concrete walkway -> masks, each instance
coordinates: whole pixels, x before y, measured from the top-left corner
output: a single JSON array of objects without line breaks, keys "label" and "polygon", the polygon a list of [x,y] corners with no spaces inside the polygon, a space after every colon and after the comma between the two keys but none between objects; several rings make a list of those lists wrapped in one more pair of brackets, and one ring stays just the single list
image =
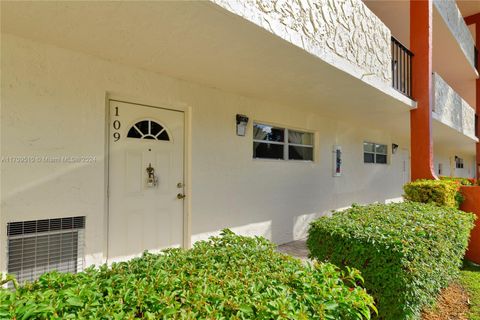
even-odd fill
[{"label": "concrete walkway", "polygon": [[278,246],[277,250],[282,253],[287,254],[300,259],[304,261],[309,261],[308,256],[309,252],[306,243],[306,239],[302,239],[295,241],[291,242]]}]

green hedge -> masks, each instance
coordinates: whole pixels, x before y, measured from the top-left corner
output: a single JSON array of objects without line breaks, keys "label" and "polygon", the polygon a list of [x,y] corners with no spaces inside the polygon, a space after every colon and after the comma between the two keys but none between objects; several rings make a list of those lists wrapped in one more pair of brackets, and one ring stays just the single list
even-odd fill
[{"label": "green hedge", "polygon": [[411,201],[425,203],[434,203],[440,206],[445,206],[454,208],[458,208],[464,199],[460,191],[460,181],[444,180],[417,180],[404,185],[404,199]]},{"label": "green hedge", "polygon": [[313,222],[310,227],[307,243],[311,256],[321,261],[328,261],[339,266],[348,266],[359,269],[365,280],[365,287],[375,298],[380,318],[397,320],[404,319],[416,319],[423,306],[433,302],[440,289],[447,286],[452,279],[457,276],[468,241],[470,231],[473,227],[474,215],[456,209],[412,202],[385,205],[379,204],[364,206],[354,206],[346,211],[334,213],[332,217],[323,217]]},{"label": "green hedge", "polygon": [[478,181],[476,179],[472,178],[451,177],[448,176],[442,176],[441,175],[440,180],[452,181],[456,181],[460,183],[461,185],[466,186],[473,186],[478,185]]},{"label": "green hedge", "polygon": [[276,252],[274,245],[263,238],[252,238],[237,236],[225,229],[222,236],[196,243],[192,250],[170,249],[159,255],[148,254],[125,263],[113,264],[111,268],[103,266],[98,269],[91,268],[77,274],[47,273],[35,282],[21,287],[16,291],[0,290],[0,318],[19,319],[281,319],[368,319],[374,307],[372,298],[359,285],[361,278],[357,270],[341,271],[332,264],[305,265],[299,260]]}]

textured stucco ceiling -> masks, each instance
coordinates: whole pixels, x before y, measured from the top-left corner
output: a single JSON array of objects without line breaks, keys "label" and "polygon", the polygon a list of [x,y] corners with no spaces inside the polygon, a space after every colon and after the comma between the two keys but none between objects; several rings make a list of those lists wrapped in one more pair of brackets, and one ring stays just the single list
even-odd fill
[{"label": "textured stucco ceiling", "polygon": [[461,133],[450,127],[434,119],[432,122],[432,128],[434,145],[434,149],[438,148],[450,150],[464,153],[466,155],[475,156],[475,141]]},{"label": "textured stucco ceiling", "polygon": [[375,0],[364,0],[364,2],[370,10],[380,18],[387,26],[391,31],[393,36],[408,48],[410,43],[410,27],[409,12],[410,8],[409,1],[397,1]]},{"label": "textured stucco ceiling", "polygon": [[475,14],[480,13],[480,0],[457,0],[457,4],[463,16],[466,17]]}]

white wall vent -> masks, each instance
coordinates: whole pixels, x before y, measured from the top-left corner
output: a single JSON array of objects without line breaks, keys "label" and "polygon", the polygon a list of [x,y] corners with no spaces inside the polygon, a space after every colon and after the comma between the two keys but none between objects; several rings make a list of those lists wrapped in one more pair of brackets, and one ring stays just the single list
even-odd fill
[{"label": "white wall vent", "polygon": [[75,217],[61,218],[16,222],[11,222],[7,224],[7,235],[8,239],[7,256],[7,270],[9,274],[14,274],[19,282],[32,281],[36,279],[42,274],[49,271],[56,270],[60,272],[80,272],[83,268],[83,253],[84,241],[85,219],[84,215]]}]

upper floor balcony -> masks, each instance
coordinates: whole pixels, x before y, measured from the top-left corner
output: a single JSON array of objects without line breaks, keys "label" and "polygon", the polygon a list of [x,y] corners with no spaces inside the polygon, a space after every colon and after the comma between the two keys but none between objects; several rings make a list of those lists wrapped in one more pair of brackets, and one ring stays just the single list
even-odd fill
[{"label": "upper floor balcony", "polygon": [[473,140],[478,141],[476,137],[475,118],[475,111],[438,73],[434,73],[433,78],[434,95],[433,110],[433,117],[434,119],[468,137]]},{"label": "upper floor balcony", "polygon": [[[450,72],[453,76],[462,75],[467,78],[472,79],[478,76],[476,68],[475,42],[464,20],[455,0],[433,0],[433,27],[434,69],[440,68],[444,65],[450,65],[454,64],[456,69],[456,73]],[[410,1],[386,1],[364,0],[365,3],[382,21],[391,31],[392,35],[408,48],[410,44]]]},{"label": "upper floor balcony", "polygon": [[[435,125],[446,126],[453,130],[450,134],[460,133],[465,137],[475,139],[474,129],[476,100],[475,93],[475,79],[479,76],[476,67],[476,50],[473,38],[455,1],[451,0],[433,0],[433,26],[432,30],[433,42],[433,54],[432,68],[434,73],[433,80],[434,108],[433,117],[436,121]],[[410,43],[410,1],[383,1],[365,0],[366,5],[390,28],[393,36],[403,43],[402,47],[407,51]],[[397,60],[402,61],[393,54],[393,65],[395,66]],[[405,86],[402,80],[392,84]],[[400,71],[401,76],[406,71]],[[409,76],[407,67],[407,76]]]},{"label": "upper floor balcony", "polygon": [[221,7],[252,22],[273,34],[291,43],[337,68],[363,81],[392,96],[410,106],[414,108],[415,104],[411,99],[411,70],[410,65],[412,53],[397,40],[393,39],[389,28],[360,0],[348,0],[344,1],[324,0],[314,2],[294,1],[210,0]]},{"label": "upper floor balcony", "polygon": [[466,156],[475,157],[475,146],[478,139],[475,135],[477,123],[474,109],[438,74],[434,72],[433,79],[433,88],[434,92],[432,117],[433,115],[432,133],[434,145],[443,150],[454,150]]},{"label": "upper floor balcony", "polygon": [[433,4],[439,15],[442,17],[444,24],[456,41],[457,46],[459,47],[473,72],[477,73],[476,68],[477,70],[476,51],[475,42],[464,20],[464,18],[455,1],[449,0],[433,0]]},{"label": "upper floor balcony", "polygon": [[[342,70],[355,75],[355,70],[344,67],[350,64],[357,70],[367,73],[372,77],[361,79],[379,88],[379,82],[387,83],[398,93],[413,100],[412,91],[412,69],[411,65],[414,55],[408,48],[410,38],[409,23],[410,10],[409,1],[393,1],[389,2],[371,1],[322,1],[317,5],[293,1],[280,2],[272,1],[248,1],[214,0],[219,5],[251,21],[278,36],[327,61]],[[455,2],[450,0],[433,0],[433,69],[437,72],[433,78],[434,84],[434,108],[433,116],[437,123],[454,130],[449,134],[459,133],[466,138],[475,140],[475,116],[473,90],[474,80],[478,75],[475,66],[475,48],[472,37]],[[385,49],[390,45],[390,53]],[[391,93],[383,87],[384,92]]]}]

